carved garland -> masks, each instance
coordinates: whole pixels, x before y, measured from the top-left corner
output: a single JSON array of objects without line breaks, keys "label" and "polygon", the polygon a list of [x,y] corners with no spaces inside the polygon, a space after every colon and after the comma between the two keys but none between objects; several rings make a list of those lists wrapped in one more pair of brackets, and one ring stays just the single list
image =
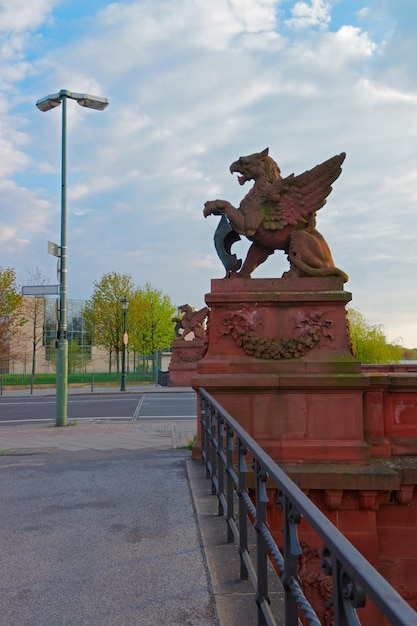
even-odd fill
[{"label": "carved garland", "polygon": [[255,335],[249,318],[249,314],[245,312],[229,313],[223,320],[223,326],[220,332],[221,336],[230,334],[238,346],[249,356],[262,359],[288,359],[299,358],[305,355],[318,344],[322,336],[331,340],[335,339],[329,329],[333,325],[332,321],[322,319],[324,313],[314,312],[307,318],[301,319],[294,327],[303,329],[297,337],[285,338],[265,338]]},{"label": "carved garland", "polygon": [[205,355],[207,351],[207,346],[204,346],[201,350],[192,354],[189,354],[184,351],[179,351],[178,354],[179,359],[184,362],[197,362],[201,360]]}]

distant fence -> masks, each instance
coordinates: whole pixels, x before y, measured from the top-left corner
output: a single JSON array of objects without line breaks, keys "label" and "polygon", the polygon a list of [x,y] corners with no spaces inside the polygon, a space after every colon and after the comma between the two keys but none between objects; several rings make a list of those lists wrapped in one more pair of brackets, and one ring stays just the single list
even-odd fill
[{"label": "distant fence", "polygon": [[169,386],[170,380],[170,372],[168,371],[163,371],[159,369],[158,368],[157,384],[161,386]]},{"label": "distant fence", "polygon": [[[365,606],[367,596],[371,600],[386,620],[394,626],[417,626],[417,614],[297,486],[262,449],[238,423],[206,390],[200,388],[201,408],[200,412],[202,457],[212,484],[212,493],[217,495],[220,514],[226,517],[228,542],[237,541],[240,558],[240,576],[243,581],[250,578],[256,591],[255,599],[258,607],[258,625],[284,626],[272,613],[268,598],[268,555],[280,573],[285,596],[285,626],[299,626],[299,610],[310,626],[322,626],[317,614],[304,594],[297,574],[297,558],[302,554],[296,526],[303,516],[323,542],[322,557],[322,567],[325,573],[332,577],[333,590],[330,602],[334,612],[334,625],[339,626],[356,626],[361,625],[355,609]],[[266,506],[268,501],[266,479],[278,489],[283,518],[283,553],[278,547],[268,527]],[[248,549],[248,524],[252,524],[256,531],[257,541],[255,566]],[[250,457],[255,481],[254,501],[250,496],[247,486],[247,461]],[[235,493],[239,499],[237,512],[234,505]]]}]

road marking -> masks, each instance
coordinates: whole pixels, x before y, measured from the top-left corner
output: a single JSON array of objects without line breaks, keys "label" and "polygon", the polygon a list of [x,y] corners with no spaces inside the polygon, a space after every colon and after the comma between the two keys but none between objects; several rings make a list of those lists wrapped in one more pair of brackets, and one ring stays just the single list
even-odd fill
[{"label": "road marking", "polygon": [[145,395],[141,396],[131,419],[132,422],[135,422],[137,419],[145,397]]},{"label": "road marking", "polygon": [[191,421],[196,419],[196,416],[192,415],[143,415],[139,416],[139,421],[148,420],[146,421],[159,420],[167,420],[165,421],[181,419],[182,420],[187,420]]}]

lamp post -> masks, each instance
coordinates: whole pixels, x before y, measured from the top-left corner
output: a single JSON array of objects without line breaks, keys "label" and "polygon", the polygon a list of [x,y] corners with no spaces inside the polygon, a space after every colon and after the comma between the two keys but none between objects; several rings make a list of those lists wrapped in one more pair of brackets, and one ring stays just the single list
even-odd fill
[{"label": "lamp post", "polygon": [[108,104],[108,99],[74,92],[62,90],[58,93],[46,96],[36,102],[37,108],[43,112],[51,110],[62,103],[62,141],[61,194],[61,242],[59,252],[60,265],[59,280],[60,291],[59,296],[58,331],[58,346],[56,368],[56,426],[67,426],[68,374],[68,350],[67,327],[67,218],[66,195],[66,102],[68,98],[74,100],[81,106],[98,110],[104,110]]},{"label": "lamp post", "polygon": [[128,341],[128,335],[126,331],[126,321],[127,311],[129,306],[129,302],[125,295],[121,301],[123,316],[123,340],[122,361],[121,384],[120,391],[126,391],[126,349]]}]

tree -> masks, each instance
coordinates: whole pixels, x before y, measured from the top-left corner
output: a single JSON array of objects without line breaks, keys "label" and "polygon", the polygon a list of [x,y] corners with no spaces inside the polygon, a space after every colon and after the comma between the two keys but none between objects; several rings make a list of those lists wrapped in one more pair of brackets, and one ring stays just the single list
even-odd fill
[{"label": "tree", "polygon": [[403,348],[398,339],[393,343],[388,343],[385,336],[382,325],[371,325],[359,311],[352,308],[348,308],[348,319],[350,336],[355,356],[363,363],[390,363],[397,362],[402,358]]},{"label": "tree", "polygon": [[144,288],[137,289],[134,295],[132,302],[129,306],[130,318],[130,324],[129,347],[139,353],[144,354],[157,354],[159,351],[170,347],[175,338],[174,327],[172,321],[172,317],[176,310],[169,297],[158,290],[153,289],[148,282]]},{"label": "tree", "polygon": [[153,289],[150,284],[146,284],[144,288],[136,288],[130,275],[113,272],[104,275],[99,282],[94,283],[94,291],[91,299],[86,302],[83,308],[83,318],[87,328],[92,332],[94,343],[106,349],[109,354],[109,371],[111,371],[112,359],[115,358],[117,372],[119,372],[120,358],[124,345],[123,340],[124,321],[121,303],[122,298],[126,297],[129,302],[126,319],[126,325],[129,337],[128,349],[143,354],[154,354],[163,349],[169,347],[175,338],[172,317],[176,309],[167,296],[160,291]]},{"label": "tree", "polygon": [[[43,345],[44,331],[44,321],[45,301],[45,297],[31,297],[26,299],[25,306],[25,316],[30,324],[31,342],[32,353],[31,358],[31,370],[32,380],[34,379],[36,368],[36,354],[39,347]],[[29,272],[29,285],[36,286],[41,286],[48,285],[50,280],[43,277],[41,270],[37,266],[35,272]]]},{"label": "tree", "polygon": [[19,327],[25,323],[25,319],[23,315],[23,297],[19,292],[16,283],[15,270],[12,268],[4,268],[0,267],[0,371],[8,371],[10,359],[13,355],[14,350],[12,343],[14,337]]},{"label": "tree", "polygon": [[404,348],[403,351],[402,355],[402,359],[407,360],[417,360],[417,349],[415,348]]},{"label": "tree", "polygon": [[[109,354],[109,373],[112,369],[112,357],[115,356],[117,372],[120,372],[120,355],[123,349],[123,313],[121,305],[122,298],[126,297],[129,302],[133,299],[135,290],[134,284],[130,275],[112,272],[104,275],[100,281],[94,283],[94,290],[91,299],[85,302],[82,313],[86,327],[92,334],[94,343],[106,349]],[[128,309],[127,315],[131,317]]]}]

